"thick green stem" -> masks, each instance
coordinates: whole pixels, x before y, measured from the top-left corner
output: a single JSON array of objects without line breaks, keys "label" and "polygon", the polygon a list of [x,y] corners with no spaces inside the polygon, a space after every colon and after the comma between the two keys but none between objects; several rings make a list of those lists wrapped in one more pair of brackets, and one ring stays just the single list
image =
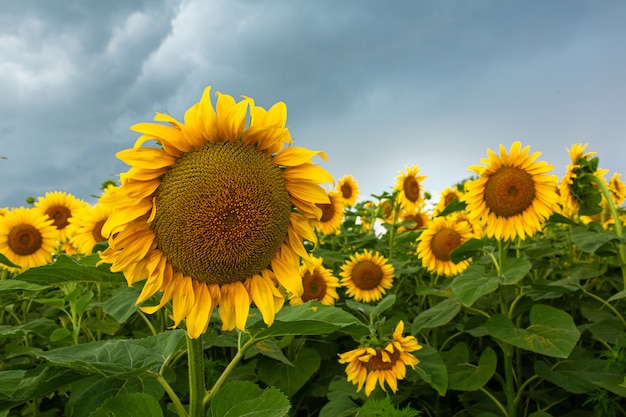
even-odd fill
[{"label": "thick green stem", "polygon": [[236,354],[226,368],[222,373],[219,378],[211,389],[204,397],[204,405],[208,405],[215,395],[223,385],[231,373],[239,362],[243,357],[248,348],[249,348],[259,341],[253,337],[250,338],[243,346],[239,347]]},{"label": "thick green stem", "polygon": [[187,349],[188,361],[189,383],[189,394],[190,398],[189,407],[189,417],[204,417],[206,413],[203,399],[206,393],[204,374],[204,357],[202,345],[202,334],[197,339],[193,339],[187,336]]}]

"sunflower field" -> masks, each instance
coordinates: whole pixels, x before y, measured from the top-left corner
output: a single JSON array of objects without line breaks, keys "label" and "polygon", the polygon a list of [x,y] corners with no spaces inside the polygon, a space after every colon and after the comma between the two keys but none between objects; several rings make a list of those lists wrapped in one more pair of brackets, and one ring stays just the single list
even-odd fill
[{"label": "sunflower field", "polygon": [[626,187],[619,174],[600,168],[600,158],[584,144],[572,144],[569,165],[562,173],[518,141],[487,154],[468,169],[472,175],[433,197],[422,186],[427,174],[418,165],[406,166],[380,195],[360,196],[357,179],[348,174],[336,180],[316,162],[327,154],[294,145],[286,123],[286,106],[280,102],[268,109],[217,92],[214,103],[208,87],[180,121],[158,112],[153,123],[138,123],[130,128],[139,135],[134,146],[116,154],[130,169],[104,184],[93,205],[61,190],[26,198],[24,207],[0,208],[0,416],[123,417],[240,417],[321,416],[474,417],[626,416],[626,241],[624,231]]}]

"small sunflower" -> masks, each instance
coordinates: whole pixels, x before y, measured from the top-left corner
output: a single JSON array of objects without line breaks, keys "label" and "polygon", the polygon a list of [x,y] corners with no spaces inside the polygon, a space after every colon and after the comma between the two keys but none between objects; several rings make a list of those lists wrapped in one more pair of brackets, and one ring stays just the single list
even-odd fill
[{"label": "small sunflower", "polygon": [[339,363],[347,365],[346,370],[347,380],[357,386],[357,393],[365,386],[365,393],[367,397],[375,390],[377,383],[382,390],[386,392],[385,383],[395,394],[398,389],[397,382],[404,379],[406,375],[406,365],[411,366],[414,370],[419,361],[411,352],[422,349],[414,336],[402,336],[404,329],[404,324],[401,320],[394,331],[392,340],[382,347],[363,346],[347,352],[339,354]]},{"label": "small sunflower", "polygon": [[[155,121],[170,123],[142,123],[132,126],[132,130],[142,133],[133,148],[119,152],[117,157],[133,167],[120,177],[121,186],[102,196],[100,201],[114,210],[102,229],[102,234],[109,237],[109,248],[101,253],[103,262],[110,263],[112,271],[123,271],[129,285],[142,280],[147,280],[136,304],[143,302],[158,291],[163,292],[160,304],[142,310],[152,314],[171,300],[175,327],[185,318],[188,336],[197,339],[206,329],[213,309],[217,307],[223,329],[245,329],[251,303],[255,303],[268,327],[272,324],[276,313],[284,303],[282,288],[299,296],[304,292],[299,274],[300,257],[307,259],[309,255],[303,244],[304,240],[317,241],[312,227],[323,213],[317,204],[328,204],[328,196],[319,183],[333,183],[333,177],[310,160],[317,155],[327,159],[324,153],[290,145],[292,140],[286,125],[287,108],[281,101],[266,111],[247,96],[237,103],[233,97],[218,92],[215,110],[211,102],[209,86],[198,103],[185,112],[183,124],[167,114],[156,113]],[[155,147],[144,147],[152,139],[159,144]]]},{"label": "small sunflower", "polygon": [[339,297],[336,289],[340,286],[339,280],[334,276],[332,271],[323,266],[323,259],[311,256],[309,263],[303,263],[300,268],[300,274],[302,281],[304,291],[302,295],[290,294],[289,300],[291,305],[298,305],[314,299],[319,301],[324,304],[332,306]]},{"label": "small sunflower", "polygon": [[386,292],[393,285],[394,269],[392,265],[388,263],[387,259],[378,253],[373,254],[368,250],[363,251],[365,252],[351,256],[349,261],[342,265],[341,280],[341,285],[347,288],[346,294],[358,301],[370,302],[380,300]]},{"label": "small sunflower", "polygon": [[440,275],[449,276],[458,275],[470,265],[469,261],[465,260],[455,264],[450,259],[450,253],[459,246],[475,236],[468,222],[464,221],[459,221],[453,216],[447,216],[445,217],[437,217],[433,219],[426,230],[422,233],[418,239],[417,256],[421,259],[424,266],[429,271]]},{"label": "small sunflower", "polygon": [[401,171],[399,176],[396,179],[394,190],[400,191],[398,196],[400,205],[406,210],[420,209],[424,203],[424,191],[422,187],[422,183],[426,176],[418,176],[421,167],[414,165],[409,167],[405,166],[405,171]]},{"label": "small sunflower", "polygon": [[338,181],[337,185],[336,190],[340,192],[346,205],[351,208],[356,202],[358,198],[359,190],[358,185],[355,179],[350,175],[345,175]]},{"label": "small sunflower", "polygon": [[70,194],[63,192],[57,191],[46,193],[44,197],[39,197],[35,204],[35,206],[53,220],[53,225],[58,229],[58,239],[60,243],[64,243],[69,237],[67,233],[67,227],[74,212],[82,207],[87,203]]},{"label": "small sunflower", "polygon": [[335,233],[341,226],[345,212],[345,203],[339,191],[333,190],[327,192],[329,203],[317,203],[316,206],[323,212],[316,226],[316,227],[319,232],[325,235],[329,235]]},{"label": "small sunflower", "polygon": [[28,208],[20,207],[8,211],[5,215],[0,217],[0,252],[14,264],[21,267],[17,268],[1,265],[12,272],[20,272],[29,268],[49,264],[52,260],[52,255],[57,245],[58,232],[51,219],[36,208]]},{"label": "small sunflower", "polygon": [[621,179],[621,174],[616,172],[615,172],[609,181],[608,188],[610,192],[614,202],[616,206],[621,206],[626,198],[626,184]]},{"label": "small sunflower", "polygon": [[431,218],[428,213],[420,209],[419,210],[415,210],[410,212],[405,210],[401,210],[398,219],[399,223],[402,223],[406,221],[411,220],[415,222],[414,226],[409,228],[402,226],[398,227],[398,232],[411,231],[422,229],[426,227],[429,223]]},{"label": "small sunflower", "polygon": [[76,249],[79,254],[86,255],[91,254],[95,245],[108,239],[102,234],[102,228],[112,212],[111,208],[101,204],[96,204],[92,206],[88,204],[83,207],[75,211],[73,215],[70,219],[70,223],[68,229],[70,236],[70,242]]},{"label": "small sunflower", "polygon": [[461,200],[462,193],[457,187],[451,188],[453,187],[447,187],[441,192],[439,201],[436,205],[433,210],[433,215],[436,216],[440,213],[444,211],[447,206],[455,199],[459,201]]},{"label": "small sunflower", "polygon": [[521,148],[521,143],[517,141],[512,144],[509,155],[504,146],[500,144],[500,156],[488,149],[488,158],[480,160],[487,166],[472,166],[468,168],[478,174],[479,178],[467,182],[462,199],[467,203],[466,210],[471,220],[481,222],[486,236],[502,240],[511,240],[517,237],[523,238],[533,235],[542,228],[544,222],[553,212],[558,197],[556,176],[546,174],[554,168],[546,162],[534,162],[541,152],[528,155],[530,147]]}]

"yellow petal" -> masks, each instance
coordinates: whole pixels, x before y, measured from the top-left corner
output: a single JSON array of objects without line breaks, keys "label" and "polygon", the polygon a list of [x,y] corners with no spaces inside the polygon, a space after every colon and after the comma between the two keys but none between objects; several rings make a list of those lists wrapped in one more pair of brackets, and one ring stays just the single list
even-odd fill
[{"label": "yellow petal", "polygon": [[131,149],[127,149],[116,153],[116,157],[129,165],[145,168],[156,169],[173,165],[176,159],[175,157],[160,149],[154,148],[135,148]]},{"label": "yellow petal", "polygon": [[325,153],[318,151],[314,151],[301,147],[293,146],[284,149],[280,152],[273,158],[273,162],[278,165],[285,166],[294,166],[302,164],[310,161],[314,156],[318,155],[327,161],[327,157]]},{"label": "yellow petal", "polygon": [[187,332],[190,338],[195,339],[197,338],[206,331],[214,305],[212,303],[212,297],[206,284],[197,282],[195,292],[195,303],[194,307],[187,317],[186,322]]}]

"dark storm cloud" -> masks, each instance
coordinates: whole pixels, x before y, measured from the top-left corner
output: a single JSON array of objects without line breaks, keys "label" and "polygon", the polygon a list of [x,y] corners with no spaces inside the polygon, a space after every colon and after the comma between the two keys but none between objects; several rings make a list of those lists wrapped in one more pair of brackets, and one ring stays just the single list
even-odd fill
[{"label": "dark storm cloud", "polygon": [[399,1],[181,1],[53,2],[44,1],[4,2],[0,22],[0,138],[0,169],[5,185],[0,191],[0,206],[21,205],[25,197],[61,189],[86,199],[96,191],[101,181],[127,169],[113,154],[132,145],[136,135],[127,129],[131,124],[151,120],[155,111],[168,112],[179,119],[200,96],[205,85],[234,96],[248,95],[264,108],[285,100],[289,109],[288,124],[298,145],[326,151],[331,161],[324,164],[337,178],[346,173],[354,174],[366,196],[391,187],[399,170],[410,164],[421,165],[433,192],[468,176],[467,166],[477,164],[490,148],[520,140],[562,169],[568,157],[565,148],[576,142],[589,142],[607,168],[620,171],[625,150],[622,145],[624,134],[626,53],[624,49],[626,5],[618,1],[597,3],[582,1],[540,2],[455,1],[443,2]]}]

